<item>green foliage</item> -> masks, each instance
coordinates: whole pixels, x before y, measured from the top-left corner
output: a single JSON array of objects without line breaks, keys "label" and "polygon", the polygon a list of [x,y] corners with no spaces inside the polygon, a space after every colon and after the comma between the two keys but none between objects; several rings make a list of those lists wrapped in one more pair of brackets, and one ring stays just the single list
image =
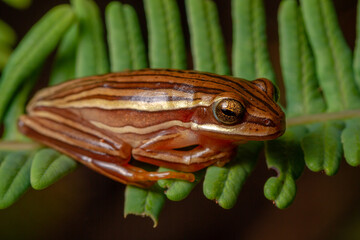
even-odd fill
[{"label": "green foliage", "polygon": [[300,141],[307,131],[305,127],[301,126],[289,128],[283,136],[277,139],[268,142],[265,146],[265,153],[268,167],[273,169],[277,172],[277,176],[269,178],[265,184],[264,189],[264,193],[266,198],[274,202],[278,208],[285,208],[289,206],[295,198],[296,190],[295,180],[299,178],[304,168],[304,159],[302,150],[300,145]]},{"label": "green foliage", "polygon": [[125,192],[125,199],[124,214],[125,218],[128,214],[133,214],[143,216],[147,216],[151,218],[154,223],[154,227],[156,227],[158,222],[158,217],[161,211],[165,201],[165,197],[161,189],[155,184],[151,189],[143,189],[136,187],[128,185]]},{"label": "green foliage", "polygon": [[12,48],[5,45],[0,45],[0,71],[2,70],[9,58],[11,54],[12,50]]},{"label": "green foliage", "polygon": [[186,59],[184,39],[182,29],[180,15],[176,1],[172,0],[144,0],[144,4],[148,27],[149,50],[150,66],[152,68],[161,68],[168,67],[166,68],[185,69],[186,67]]},{"label": "green foliage", "polygon": [[203,187],[204,195],[209,199],[214,200],[222,207],[226,209],[232,208],[235,204],[239,193],[246,179],[252,171],[254,169],[259,152],[263,146],[262,142],[249,142],[249,143],[238,146],[237,154],[236,158],[224,167],[210,166],[207,170],[205,178]]},{"label": "green foliage", "polygon": [[75,77],[82,77],[99,74],[103,74],[109,72],[109,66],[107,57],[107,53],[105,43],[103,36],[104,34],[103,25],[98,7],[93,1],[81,0],[72,0],[71,2],[77,18],[79,23],[79,31],[76,60],[75,69]]},{"label": "green foliage", "polygon": [[[314,1],[302,0],[301,2],[306,29],[309,37],[309,42],[314,52],[317,70],[317,74],[326,102],[328,111],[337,111],[347,109],[351,109],[359,107],[360,101],[360,94],[355,82],[352,65],[352,53],[343,36],[337,21],[335,10],[331,1]],[[349,143],[356,145],[356,139],[350,138],[346,145],[342,146],[341,139],[342,131],[344,127],[341,121],[323,123],[319,125],[310,127],[311,131],[302,141],[302,146],[304,150],[306,164],[308,168],[314,171],[324,170],[326,174],[331,175],[335,174],[338,170],[343,151],[343,146],[346,151],[345,155],[349,155],[354,148],[349,146]],[[351,125],[346,125],[346,128],[353,129]],[[315,143],[317,144],[317,149],[313,148]],[[345,133],[350,130],[345,129]]]},{"label": "green foliage", "polygon": [[293,117],[301,115],[305,115],[324,111],[326,106],[321,94],[318,84],[316,73],[314,58],[308,42],[304,27],[302,15],[296,0],[281,1],[279,9],[278,21],[279,27],[280,56],[283,78],[286,92],[292,94],[286,94],[286,99],[287,107],[286,112],[288,117]]},{"label": "green foliage", "polygon": [[2,70],[6,63],[12,51],[12,48],[15,43],[16,39],[16,35],[13,29],[7,24],[1,20],[0,21],[0,71]]},{"label": "green foliage", "polygon": [[51,10],[37,23],[36,23],[15,49],[2,73],[2,78],[0,84],[0,89],[2,89],[2,93],[0,96],[0,121],[2,120],[5,111],[13,95],[20,85],[42,64],[45,59],[55,48],[60,39],[65,32],[74,21],[75,19],[75,15],[69,5],[58,5]]},{"label": "green foliage", "polygon": [[106,23],[108,35],[108,43],[109,49],[111,70],[112,72],[121,71],[132,69],[141,69],[147,67],[145,47],[141,33],[141,31],[135,10],[130,5],[123,5],[118,2],[111,2],[106,9]]},{"label": "green foliage", "polygon": [[16,8],[21,9],[25,9],[29,7],[31,5],[32,1],[33,0],[4,0],[2,1],[8,4],[8,5],[13,7]]},{"label": "green foliage", "polygon": [[302,147],[304,150],[305,160],[307,167],[311,170],[316,172],[324,170],[327,175],[334,175],[338,170],[343,152],[341,142],[341,133],[343,129],[343,122],[326,122],[327,123],[316,125],[309,134],[302,139]]},{"label": "green foliage", "polygon": [[[322,171],[333,176],[338,170],[343,152],[349,165],[356,166],[360,165],[360,124],[358,119],[344,120],[345,114],[333,112],[359,108],[360,96],[353,73],[359,83],[360,49],[358,35],[354,61],[338,25],[332,2],[328,0],[301,0],[301,8],[295,0],[282,0],[279,12],[279,31],[281,64],[286,94],[288,116],[301,119],[297,127],[290,127],[282,137],[265,143],[265,154],[268,167],[275,170],[277,174],[266,181],[264,188],[265,197],[275,203],[278,208],[285,208],[291,204],[296,194],[296,180],[300,177],[305,165],[312,171]],[[100,12],[93,0],[73,0],[71,5],[61,5],[51,10],[34,26],[20,43],[5,68],[0,84],[0,119],[4,119],[5,132],[1,139],[8,141],[0,144],[0,186],[0,209],[12,204],[31,186],[35,189],[46,188],[77,167],[75,161],[51,149],[35,149],[24,151],[13,151],[9,149],[23,149],[23,145],[9,141],[29,141],[17,132],[16,119],[24,112],[24,107],[42,64],[52,51],[58,46],[49,84],[56,84],[76,77],[100,74],[108,72],[143,68],[147,66],[147,54],[136,13],[131,6],[117,2],[109,3],[105,12],[108,52]],[[249,142],[238,147],[235,159],[222,167],[212,166],[196,173],[196,181],[192,183],[173,179],[161,180],[148,190],[128,185],[125,194],[125,216],[132,214],[152,217],[155,227],[166,199],[177,201],[183,200],[204,177],[203,189],[204,195],[224,208],[233,207],[245,181],[256,165],[258,155],[264,144],[260,142]],[[233,37],[232,60],[233,75],[250,80],[265,76],[275,83],[275,77],[267,50],[265,14],[262,0],[232,0]],[[186,53],[178,6],[175,0],[145,0],[144,5],[149,36],[149,66],[156,68],[186,68]],[[196,70],[225,74],[230,72],[216,7],[212,0],[187,1],[185,3],[187,13],[193,62]],[[2,26],[0,21],[0,43],[14,44],[14,37],[9,29]],[[325,112],[332,112],[321,115],[310,115],[306,120],[306,115]],[[325,120],[333,117],[342,119],[330,122]],[[160,167],[157,171],[170,171]]]},{"label": "green foliage", "polygon": [[16,35],[13,29],[7,24],[4,21],[0,20],[0,43],[3,45],[13,46],[15,43],[16,39]]},{"label": "green foliage", "polygon": [[78,36],[79,32],[78,28],[78,24],[73,24],[67,31],[61,40],[56,55],[54,63],[49,82],[49,85],[55,85],[70,79],[76,78],[75,77],[76,51],[78,42]]},{"label": "green foliage", "polygon": [[233,75],[239,77],[251,80],[253,80],[258,77],[266,77],[275,83],[275,75],[270,60],[267,48],[266,35],[266,26],[264,6],[262,0],[232,0],[233,37],[233,49],[232,60]]},{"label": "green foliage", "polygon": [[8,108],[4,119],[4,132],[2,138],[2,140],[9,141],[26,141],[27,139],[25,136],[20,133],[17,129],[17,121],[20,116],[24,113],[24,107],[27,101],[29,93],[34,85],[37,75],[36,73],[23,87],[20,91],[18,95],[14,98],[12,102]]},{"label": "green foliage", "polygon": [[185,0],[191,41],[191,43],[194,65],[194,69],[203,71],[212,72],[220,74],[229,74],[230,71],[228,65],[224,43],[219,23],[217,10],[214,2],[202,0],[197,1]]},{"label": "green foliage", "polygon": [[356,40],[354,54],[353,66],[355,79],[358,87],[360,88],[360,36],[359,38],[360,34],[360,2],[358,1],[357,9],[358,15],[357,13],[356,26]]},{"label": "green foliage", "polygon": [[301,0],[304,20],[308,36],[315,56],[316,62],[317,74],[327,103],[328,111],[339,111],[345,109],[359,107],[360,101],[360,94],[354,79],[352,64],[352,53],[343,36],[337,20],[336,13],[332,1],[328,0]]},{"label": "green foliage", "polygon": [[3,159],[1,160],[0,171],[0,209],[6,208],[16,201],[30,186],[30,177],[31,157],[29,152],[17,151],[6,155],[2,154]]},{"label": "green foliage", "polygon": [[342,141],[345,158],[348,164],[355,167],[360,165],[360,135],[355,133],[360,133],[360,124],[359,119],[350,119],[345,122],[346,126],[341,135],[341,141]]},{"label": "green foliage", "polygon": [[40,190],[45,188],[49,186],[70,172],[74,170],[76,166],[76,162],[68,157],[64,155],[62,155],[56,151],[48,148],[44,148],[36,153],[32,159],[31,172],[30,178],[31,186],[35,189]]},{"label": "green foliage", "polygon": [[[195,181],[193,182],[184,181],[180,180],[170,179],[159,180],[158,183],[161,188],[165,189],[165,194],[168,199],[174,201],[180,201],[186,198],[197,184],[201,181],[203,177],[205,172],[203,170],[195,173]],[[160,167],[158,171],[160,172],[169,171],[173,171],[173,170],[161,167]]]}]

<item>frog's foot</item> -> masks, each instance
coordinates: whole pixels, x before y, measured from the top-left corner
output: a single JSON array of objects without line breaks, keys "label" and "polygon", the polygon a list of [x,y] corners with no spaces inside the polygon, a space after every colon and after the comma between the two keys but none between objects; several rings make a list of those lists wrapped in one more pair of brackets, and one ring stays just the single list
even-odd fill
[{"label": "frog's foot", "polygon": [[91,168],[115,180],[123,183],[137,186],[146,188],[151,186],[155,181],[163,179],[179,179],[192,182],[195,180],[195,176],[190,173],[186,173],[169,171],[163,172],[149,172],[142,169],[129,164],[122,164],[124,165],[114,163],[94,160],[93,159]]}]

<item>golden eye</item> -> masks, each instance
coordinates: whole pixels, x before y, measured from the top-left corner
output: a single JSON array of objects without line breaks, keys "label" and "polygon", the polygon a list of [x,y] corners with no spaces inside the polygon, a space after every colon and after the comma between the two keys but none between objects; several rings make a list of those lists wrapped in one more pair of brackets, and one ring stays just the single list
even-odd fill
[{"label": "golden eye", "polygon": [[218,102],[218,103],[214,105],[214,115],[217,120],[221,123],[228,125],[231,125],[237,123],[240,119],[241,116],[244,110],[244,108],[241,103],[233,99],[223,99]]}]

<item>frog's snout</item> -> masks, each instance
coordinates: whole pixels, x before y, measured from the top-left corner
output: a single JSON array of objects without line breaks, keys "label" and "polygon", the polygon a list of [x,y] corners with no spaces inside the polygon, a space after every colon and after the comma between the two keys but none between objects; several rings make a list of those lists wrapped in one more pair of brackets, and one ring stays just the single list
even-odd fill
[{"label": "frog's snout", "polygon": [[274,137],[275,138],[282,136],[285,133],[286,129],[286,117],[284,113],[282,111],[282,113],[279,118],[277,125],[277,132]]}]

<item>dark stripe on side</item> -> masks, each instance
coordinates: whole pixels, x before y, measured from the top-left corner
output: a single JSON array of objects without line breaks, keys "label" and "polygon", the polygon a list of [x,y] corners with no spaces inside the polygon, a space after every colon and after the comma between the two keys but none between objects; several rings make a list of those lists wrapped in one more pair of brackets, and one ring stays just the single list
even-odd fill
[{"label": "dark stripe on side", "polygon": [[105,81],[94,84],[92,83],[90,84],[78,86],[74,88],[67,91],[63,91],[56,93],[51,96],[48,96],[44,99],[49,100],[54,100],[62,98],[70,95],[79,93],[85,91],[87,91],[98,88],[121,89],[141,90],[158,91],[172,89],[183,92],[192,94],[196,93],[200,93],[216,95],[222,92],[219,89],[215,88],[197,87],[192,85],[179,83],[175,83],[155,82],[154,83],[148,82],[124,82],[108,81]]}]

